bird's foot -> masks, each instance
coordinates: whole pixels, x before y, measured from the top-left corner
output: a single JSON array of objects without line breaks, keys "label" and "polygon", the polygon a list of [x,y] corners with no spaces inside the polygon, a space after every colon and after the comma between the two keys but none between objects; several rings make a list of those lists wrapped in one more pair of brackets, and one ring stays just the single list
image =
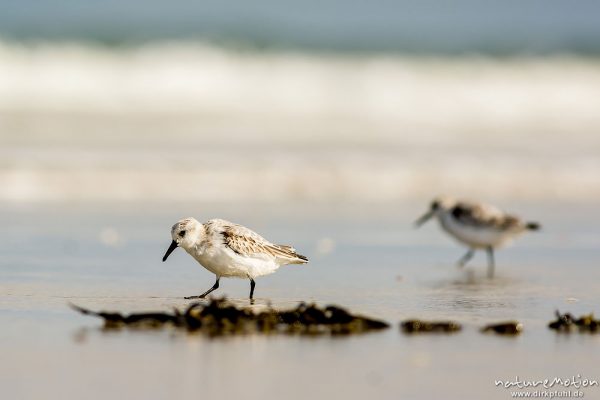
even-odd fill
[{"label": "bird's foot", "polygon": [[183,298],[187,300],[194,299],[202,299],[205,297],[202,295],[197,295],[195,296],[188,296]]}]

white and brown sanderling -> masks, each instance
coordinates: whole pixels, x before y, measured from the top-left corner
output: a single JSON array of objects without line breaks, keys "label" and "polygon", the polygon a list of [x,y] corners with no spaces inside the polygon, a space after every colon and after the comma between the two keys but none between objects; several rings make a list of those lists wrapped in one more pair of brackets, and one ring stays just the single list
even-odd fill
[{"label": "white and brown sanderling", "polygon": [[431,203],[430,208],[423,216],[416,221],[416,225],[420,226],[432,217],[437,218],[443,230],[462,243],[469,247],[468,252],[457,262],[462,268],[473,256],[476,249],[486,249],[488,256],[488,277],[492,278],[494,274],[494,249],[506,244],[522,233],[529,230],[535,231],[541,227],[537,222],[526,222],[516,216],[503,212],[492,206],[480,203],[456,200],[449,197],[438,197]]},{"label": "white and brown sanderling", "polygon": [[203,224],[192,218],[185,218],[173,225],[171,232],[172,242],[162,259],[163,263],[177,247],[181,247],[205,268],[216,275],[216,281],[214,285],[201,295],[186,297],[188,299],[203,298],[219,287],[220,277],[229,277],[248,278],[251,284],[250,297],[252,300],[255,286],[255,278],[275,272],[279,267],[289,264],[303,264],[309,262],[306,257],[297,253],[293,246],[273,244],[255,232],[243,226],[220,219],[212,219]]}]

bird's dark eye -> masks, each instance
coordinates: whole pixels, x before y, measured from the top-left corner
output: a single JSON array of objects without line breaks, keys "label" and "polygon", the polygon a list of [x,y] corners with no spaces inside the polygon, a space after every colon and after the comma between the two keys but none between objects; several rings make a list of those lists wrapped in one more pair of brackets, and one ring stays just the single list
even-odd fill
[{"label": "bird's dark eye", "polygon": [[431,204],[431,209],[433,210],[437,210],[439,207],[440,206],[438,201],[433,201]]},{"label": "bird's dark eye", "polygon": [[183,230],[179,232],[178,231],[178,235],[181,237],[184,237],[186,232]]}]

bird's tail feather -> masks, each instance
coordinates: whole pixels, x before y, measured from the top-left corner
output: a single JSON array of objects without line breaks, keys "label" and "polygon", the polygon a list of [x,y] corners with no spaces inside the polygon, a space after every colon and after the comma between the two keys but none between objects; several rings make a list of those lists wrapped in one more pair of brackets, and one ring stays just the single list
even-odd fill
[{"label": "bird's tail feather", "polygon": [[285,255],[285,257],[290,259],[290,263],[293,264],[301,264],[308,263],[308,258],[302,255],[297,253],[295,249],[291,246],[283,245],[277,245],[277,247],[283,251]]},{"label": "bird's tail feather", "polygon": [[297,262],[301,264],[305,263],[308,263],[308,258],[300,254],[296,253],[296,257],[301,261]]}]

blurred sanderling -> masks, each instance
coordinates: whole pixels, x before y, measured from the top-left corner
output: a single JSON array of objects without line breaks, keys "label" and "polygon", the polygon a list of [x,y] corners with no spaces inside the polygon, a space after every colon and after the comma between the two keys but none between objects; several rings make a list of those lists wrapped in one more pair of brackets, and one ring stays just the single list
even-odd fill
[{"label": "blurred sanderling", "polygon": [[172,242],[163,258],[163,263],[177,247],[181,247],[193,257],[205,268],[216,275],[216,282],[212,287],[201,295],[186,297],[186,299],[203,298],[219,287],[219,281],[221,277],[234,277],[250,279],[250,299],[252,299],[255,286],[254,278],[275,272],[280,266],[290,264],[303,264],[308,262],[307,258],[297,253],[292,246],[274,244],[268,241],[258,234],[243,226],[219,219],[212,219],[203,224],[192,218],[186,218],[177,222],[171,229]]},{"label": "blurred sanderling", "polygon": [[488,277],[494,277],[494,249],[506,244],[523,232],[529,230],[538,230],[541,226],[535,222],[525,222],[516,216],[505,213],[492,206],[480,203],[461,201],[446,197],[441,197],[434,200],[431,204],[429,211],[416,221],[416,225],[420,226],[432,217],[436,217],[443,229],[456,239],[469,247],[468,252],[457,262],[462,268],[473,256],[476,249],[486,249],[488,256]]}]

